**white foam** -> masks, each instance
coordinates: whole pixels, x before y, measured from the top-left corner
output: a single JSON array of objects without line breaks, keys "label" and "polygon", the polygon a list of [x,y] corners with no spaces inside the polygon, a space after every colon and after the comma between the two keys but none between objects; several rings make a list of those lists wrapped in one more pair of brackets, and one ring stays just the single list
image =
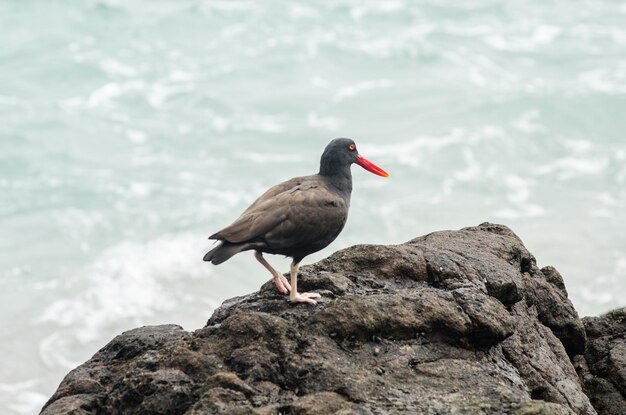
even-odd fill
[{"label": "white foam", "polygon": [[66,370],[70,370],[76,367],[82,362],[69,359],[63,351],[71,350],[73,339],[64,333],[56,332],[42,339],[39,344],[39,354],[42,362],[49,368],[62,368]]},{"label": "white foam", "polygon": [[127,131],[126,129],[126,135],[131,142],[138,144],[142,144],[146,142],[147,140],[147,135],[145,132],[137,130],[128,129]]},{"label": "white foam", "polygon": [[177,126],[177,130],[180,134],[185,135],[192,131],[192,127],[190,125],[186,124],[180,124]]},{"label": "white foam", "polygon": [[316,87],[321,88],[327,88],[329,85],[329,81],[324,78],[317,76],[315,76],[310,79],[311,84]]},{"label": "white foam", "polygon": [[170,73],[170,74],[168,78],[170,81],[175,82],[190,82],[197,78],[194,74],[181,70],[175,70]]},{"label": "white foam", "polygon": [[0,392],[4,392],[13,393],[28,389],[31,389],[37,386],[40,382],[36,379],[31,379],[25,381],[12,383],[8,384],[9,383],[0,383]]},{"label": "white foam", "polygon": [[218,114],[211,110],[207,110],[207,116],[215,131],[222,133],[233,131],[251,131],[275,134],[283,132],[285,128],[281,121],[284,117],[281,115],[269,115],[241,113],[228,117]]},{"label": "white foam", "polygon": [[589,211],[589,215],[593,217],[604,218],[609,218],[614,216],[614,212],[619,211],[623,202],[614,195],[609,193],[599,193],[594,195],[594,199],[596,199],[598,203],[592,206]]},{"label": "white foam", "polygon": [[0,95],[0,106],[5,106],[10,108],[8,109],[18,109],[22,110],[27,109],[31,109],[32,105],[28,100],[22,99],[18,97]]},{"label": "white foam", "polygon": [[620,95],[626,93],[626,61],[619,61],[616,67],[600,68],[584,72],[579,75],[579,80],[593,91],[614,95]]},{"label": "white foam", "polygon": [[245,130],[257,131],[267,133],[278,133],[283,132],[285,128],[279,121],[279,116],[260,115],[254,114],[244,118],[240,127]]},{"label": "white foam", "polygon": [[[466,168],[450,173],[444,180],[442,186],[442,196],[447,196],[451,195],[455,186],[459,183],[464,183],[476,180],[482,172],[482,169],[475,159],[473,151],[469,148],[463,148],[462,150],[464,159],[466,163]],[[436,199],[436,203],[440,203],[440,199]]]},{"label": "white foam", "polygon": [[227,25],[219,30],[220,37],[224,39],[224,40],[228,40],[246,31],[246,25],[239,23],[235,23],[237,24]]},{"label": "white foam", "polygon": [[214,10],[227,12],[244,11],[252,11],[259,8],[259,3],[250,1],[230,0],[205,0],[200,3],[205,9],[209,11]]},{"label": "white foam", "polygon": [[[327,45],[341,50],[348,54],[361,53],[376,59],[387,59],[393,57],[402,57],[411,56],[416,57],[424,52],[434,52],[435,47],[428,40],[428,35],[437,30],[437,25],[421,21],[419,24],[411,25],[393,30],[376,31],[374,35],[362,29],[358,29],[353,32],[348,32],[349,37],[342,31],[316,31],[307,41],[307,50],[310,56],[316,56],[319,45]],[[357,16],[361,13],[364,9],[356,9]]]},{"label": "white foam", "polygon": [[64,341],[85,343],[97,339],[102,329],[118,322],[128,319],[138,324],[155,313],[170,310],[176,307],[186,293],[172,291],[178,278],[205,278],[211,270],[202,266],[203,243],[205,236],[186,234],[166,236],[145,243],[133,242],[124,242],[103,252],[84,272],[84,277],[77,280],[86,286],[82,291],[74,295],[56,300],[46,308],[36,321],[40,323],[50,323],[65,327],[71,327],[72,335],[59,338],[56,334],[51,336],[42,343],[42,359],[58,364],[73,363],[62,354],[68,348]]},{"label": "white foam", "polygon": [[626,180],[626,167],[623,167],[618,173],[616,177],[617,182],[620,183],[620,184],[625,182]]},{"label": "white foam", "polygon": [[601,174],[606,168],[608,164],[608,160],[604,157],[596,158],[564,157],[540,167],[536,170],[535,174],[540,175],[555,174],[559,180],[567,180],[582,176]]},{"label": "white foam", "polygon": [[61,108],[63,111],[68,112],[74,111],[82,108],[86,105],[85,104],[84,100],[80,97],[70,97],[72,98],[67,98],[59,101],[58,104]]},{"label": "white foam", "polygon": [[344,100],[355,96],[363,92],[372,90],[376,89],[387,88],[391,87],[394,83],[388,79],[380,79],[378,80],[372,80],[368,81],[360,82],[356,84],[345,86],[340,88],[336,94],[332,98],[334,102],[340,102]]},{"label": "white foam", "polygon": [[533,109],[522,114],[518,119],[513,122],[513,126],[518,130],[529,134],[533,133],[544,132],[547,130],[545,126],[537,122],[540,116],[539,110]]},{"label": "white foam", "polygon": [[[394,160],[397,163],[410,166],[419,166],[423,157],[429,157],[449,147],[454,146],[464,147],[474,145],[483,141],[495,138],[503,138],[504,132],[499,128],[488,125],[474,131],[467,131],[463,129],[456,128],[451,130],[447,135],[437,136],[421,136],[408,141],[395,144],[378,145],[370,144],[361,145],[361,150],[369,156],[390,159]],[[466,152],[465,157],[469,157]]]},{"label": "white foam", "polygon": [[145,84],[141,81],[128,81],[121,83],[111,82],[104,85],[93,91],[89,96],[86,103],[87,106],[92,108],[110,105],[113,100],[129,92],[141,90],[145,88]]},{"label": "white foam", "polygon": [[589,214],[591,217],[598,218],[611,218],[613,215],[612,211],[608,209],[604,208],[593,208],[589,210]]},{"label": "white foam", "polygon": [[129,77],[136,75],[137,71],[132,67],[124,64],[116,60],[108,58],[104,60],[100,63],[100,67],[107,73],[110,75],[120,75],[124,76]]},{"label": "white foam", "polygon": [[77,241],[81,241],[106,225],[105,215],[101,212],[96,210],[91,211],[69,207],[67,208],[55,213],[53,217],[55,222],[64,230],[65,235],[70,237]]},{"label": "white foam", "polygon": [[504,181],[510,190],[506,198],[512,203],[522,203],[526,202],[529,198],[531,193],[530,192],[529,185],[528,181],[516,175],[507,175]]},{"label": "white foam", "polygon": [[211,114],[210,119],[213,125],[214,129],[218,132],[224,132],[229,129],[229,128],[232,124],[232,120],[229,119],[215,114]]},{"label": "white foam", "polygon": [[589,141],[585,140],[566,140],[563,144],[575,154],[584,154],[589,153],[592,149],[594,144]]},{"label": "white foam", "polygon": [[538,25],[533,31],[532,38],[535,44],[547,44],[553,42],[556,37],[562,33],[562,29],[560,27],[548,25]]},{"label": "white foam", "polygon": [[147,95],[147,102],[152,106],[156,108],[162,107],[170,97],[182,93],[187,93],[192,92],[194,88],[192,84],[171,84],[158,82],[152,85]]},{"label": "white foam", "polygon": [[179,179],[183,181],[190,182],[196,180],[197,177],[196,176],[193,172],[187,171],[180,171],[178,174]]},{"label": "white foam", "polygon": [[41,384],[40,379],[30,379],[25,381],[10,383],[0,383],[0,393],[8,396],[2,400],[10,402],[7,406],[8,409],[18,414],[33,414],[38,413],[47,400],[49,398],[41,393],[35,392],[32,390],[39,388]]},{"label": "white foam", "polygon": [[303,157],[298,154],[257,153],[245,152],[243,153],[237,154],[237,157],[257,163],[265,164],[272,163],[298,163],[303,161]]},{"label": "white foam", "polygon": [[416,138],[410,141],[397,144],[387,145],[383,146],[379,145],[373,145],[361,146],[366,148],[366,153],[372,157],[393,157],[397,163],[412,166],[416,166],[420,164],[420,157],[425,152],[436,152],[441,149],[460,142],[460,137],[455,133],[449,136],[439,137],[425,136]]},{"label": "white foam", "polygon": [[609,193],[600,193],[595,196],[595,197],[599,202],[607,206],[615,207],[619,204],[618,200],[615,197],[615,196]]},{"label": "white foam", "polygon": [[289,13],[292,18],[297,19],[314,18],[319,16],[318,11],[309,5],[299,4],[295,3],[291,3],[289,6]]},{"label": "white foam", "polygon": [[133,153],[131,156],[131,164],[135,166],[148,166],[157,165],[164,166],[172,164],[175,160],[173,156],[170,154],[162,152],[157,153],[146,153],[148,154]]},{"label": "white foam", "polygon": [[543,216],[545,213],[545,209],[539,205],[533,204],[526,204],[517,209],[512,207],[500,209],[493,212],[493,216],[497,218],[511,220],[519,219],[524,218],[529,218]]},{"label": "white foam", "polygon": [[556,37],[561,34],[562,30],[560,27],[548,25],[539,25],[533,29],[532,33],[528,34],[521,31],[518,33],[499,33],[495,32],[485,37],[484,40],[487,44],[499,50],[516,51],[533,51],[539,46],[545,45],[553,42]]},{"label": "white foam", "polygon": [[32,269],[30,265],[24,265],[22,266],[14,266],[8,269],[4,269],[0,271],[3,276],[16,278],[17,277],[22,277],[27,275],[31,273]]},{"label": "white foam", "polygon": [[576,293],[576,296],[581,297],[585,304],[592,304],[596,307],[606,310],[622,306],[623,293],[626,288],[626,253],[619,251],[615,251],[611,253],[613,257],[613,265],[612,270],[607,273],[595,274],[593,279],[584,284],[574,286],[572,290]]},{"label": "white foam", "polygon": [[309,126],[313,128],[317,128],[330,131],[338,131],[342,124],[341,120],[335,117],[325,117],[321,116],[314,112],[307,113],[307,122]]},{"label": "white foam", "polygon": [[140,198],[146,198],[151,194],[153,187],[152,183],[142,182],[131,182],[129,187],[128,192],[131,197]]},{"label": "white foam", "polygon": [[506,201],[511,205],[508,207],[501,208],[492,213],[495,218],[509,219],[510,220],[524,218],[533,218],[545,215],[545,210],[541,205],[531,202],[532,190],[533,185],[532,181],[515,174],[509,174],[504,177],[503,182],[508,189],[506,196]]},{"label": "white foam", "polygon": [[475,160],[474,154],[472,150],[468,148],[464,148],[463,151],[464,158],[466,162],[466,167],[464,170],[456,171],[453,176],[457,181],[466,182],[472,181],[478,177],[482,170],[479,163]]},{"label": "white foam", "polygon": [[359,4],[358,6],[353,6],[350,10],[350,14],[353,19],[357,21],[361,20],[364,16],[372,14],[389,14],[398,12],[403,10],[405,6],[404,2],[400,1],[395,1],[385,0],[387,1],[382,1],[367,3],[364,2]]},{"label": "white foam", "polygon": [[48,399],[45,395],[36,392],[30,391],[22,391],[17,393],[15,397],[14,403],[9,404],[9,409],[13,410],[19,414],[34,414],[39,412]]}]

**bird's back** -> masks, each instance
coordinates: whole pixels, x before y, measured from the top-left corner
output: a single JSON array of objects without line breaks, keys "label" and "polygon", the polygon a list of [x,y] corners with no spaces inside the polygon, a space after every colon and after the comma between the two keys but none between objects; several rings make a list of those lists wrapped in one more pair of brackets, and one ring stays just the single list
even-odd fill
[{"label": "bird's back", "polygon": [[251,204],[234,223],[211,236],[211,238],[239,244],[244,243],[255,244],[254,248],[270,253],[283,254],[289,256],[303,256],[324,248],[334,240],[341,231],[346,222],[349,205],[349,196],[336,191],[324,178],[318,175],[295,177],[272,187]]}]

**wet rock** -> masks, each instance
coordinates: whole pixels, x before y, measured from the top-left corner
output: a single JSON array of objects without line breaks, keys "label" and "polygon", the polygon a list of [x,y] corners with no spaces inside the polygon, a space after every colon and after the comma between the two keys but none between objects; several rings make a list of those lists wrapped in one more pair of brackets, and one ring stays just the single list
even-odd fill
[{"label": "wet rock", "polygon": [[535,259],[511,230],[501,225],[486,224],[457,231],[436,232],[396,246],[359,245],[337,252],[317,264],[301,267],[300,289],[317,291],[324,295],[318,305],[291,304],[268,282],[256,293],[226,301],[211,317],[206,326],[190,334],[177,326],[144,327],[116,337],[90,360],[68,374],[41,413],[46,415],[71,413],[80,414],[390,414],[400,412],[434,414],[596,414],[582,388],[604,391],[591,397],[594,404],[611,406],[624,392],[624,373],[619,371],[624,336],[615,317],[611,322],[587,320],[584,327],[567,297],[562,278],[551,266],[539,270]]}]

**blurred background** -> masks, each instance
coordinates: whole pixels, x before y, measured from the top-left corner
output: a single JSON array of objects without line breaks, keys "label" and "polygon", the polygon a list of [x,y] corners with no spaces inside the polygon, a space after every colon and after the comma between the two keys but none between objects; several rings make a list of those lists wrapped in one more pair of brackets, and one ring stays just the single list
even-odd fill
[{"label": "blurred background", "polygon": [[[200,261],[210,244],[205,237],[234,220],[265,188],[290,177],[316,172],[323,147],[335,136],[354,137],[362,154],[392,173],[387,181],[353,166],[354,188],[350,217],[344,232],[330,247],[304,261],[309,264],[349,245],[360,243],[392,244],[437,230],[454,229],[490,221],[508,224],[525,242],[541,266],[554,265],[562,272],[571,298],[581,315],[595,315],[626,303],[626,1],[470,0],[327,0],[323,1],[171,0],[1,0],[0,5],[0,402],[3,414],[36,414],[67,372],[90,357],[116,334],[140,325],[178,323],[188,330],[200,328],[223,299],[256,291],[269,275],[247,252],[216,268]],[[270,256],[271,263],[287,272],[289,260]]]}]

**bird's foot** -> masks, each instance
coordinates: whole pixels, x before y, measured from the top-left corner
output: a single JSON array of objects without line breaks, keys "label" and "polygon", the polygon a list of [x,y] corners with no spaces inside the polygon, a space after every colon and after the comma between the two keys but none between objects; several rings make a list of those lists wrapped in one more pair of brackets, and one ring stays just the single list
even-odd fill
[{"label": "bird's foot", "polygon": [[294,303],[299,302],[303,302],[311,304],[316,304],[317,302],[313,299],[316,298],[320,298],[321,296],[320,294],[316,293],[299,293],[295,292],[297,293],[292,293],[290,297],[290,301]]},{"label": "bird's foot", "polygon": [[282,275],[276,277],[274,277],[273,280],[279,292],[283,294],[286,294],[291,291],[291,286],[287,278]]}]

